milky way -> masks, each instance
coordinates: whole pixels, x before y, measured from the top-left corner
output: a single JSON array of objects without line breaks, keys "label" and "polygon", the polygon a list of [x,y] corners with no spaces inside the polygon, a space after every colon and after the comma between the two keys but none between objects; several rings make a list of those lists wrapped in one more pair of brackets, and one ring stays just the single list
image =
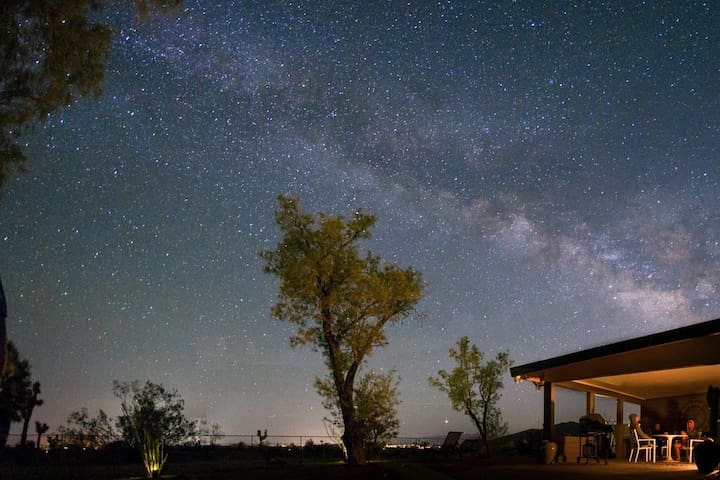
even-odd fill
[{"label": "milky way", "polygon": [[[278,193],[299,196],[305,209],[346,215],[361,207],[379,217],[372,239],[362,246],[389,260],[421,270],[428,285],[420,320],[408,320],[389,330],[389,346],[372,357],[368,368],[397,368],[401,378],[401,435],[418,436],[474,427],[426,382],[428,376],[451,366],[446,350],[464,334],[489,356],[507,348],[516,365],[719,317],[720,253],[720,126],[718,6],[696,2],[581,2],[577,4],[534,2],[326,2],[325,7],[302,2],[188,2],[177,16],[135,23],[128,12],[105,12],[116,31],[102,94],[57,112],[27,137],[28,170],[8,182],[0,219],[0,265],[9,305],[8,332],[42,384],[44,403],[33,416],[56,429],[72,409],[119,411],[111,392],[112,380],[148,379],[180,390],[190,416],[219,423],[225,433],[323,434],[324,411],[312,383],[324,369],[319,353],[287,346],[291,327],[270,319],[278,283],[263,273],[258,251],[275,247],[279,237],[272,217]],[[514,385],[508,373],[501,406],[512,431],[542,426],[541,394],[524,385]],[[558,420],[578,419],[568,402],[557,411]]]}]

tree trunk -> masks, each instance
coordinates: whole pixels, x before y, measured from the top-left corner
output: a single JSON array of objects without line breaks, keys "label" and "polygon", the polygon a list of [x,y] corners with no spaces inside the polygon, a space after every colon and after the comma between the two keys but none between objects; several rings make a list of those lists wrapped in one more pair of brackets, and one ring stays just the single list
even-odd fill
[{"label": "tree trunk", "polygon": [[327,354],[335,388],[338,396],[339,406],[343,420],[344,431],[342,438],[347,454],[347,464],[352,465],[366,465],[364,433],[360,424],[356,421],[353,397],[354,378],[359,366],[359,362],[355,362],[349,366],[346,376],[343,375],[338,358],[340,358],[340,348],[331,328],[331,313],[327,308],[323,308],[323,335],[327,344]]},{"label": "tree trunk", "polygon": [[3,288],[1,278],[0,281],[0,376],[4,375],[7,357],[7,341],[6,328],[7,306]]},{"label": "tree trunk", "polygon": [[475,413],[469,408],[466,413],[470,416],[477,428],[479,432],[480,436],[481,447],[480,452],[480,456],[489,456],[489,445],[486,431],[483,427],[482,423]]},{"label": "tree trunk", "polygon": [[9,434],[11,423],[11,416],[8,414],[0,414],[0,448],[5,448],[6,444]]},{"label": "tree trunk", "polygon": [[21,435],[20,445],[24,447],[26,445],[27,441],[27,436],[30,419],[30,416],[25,416],[23,419],[23,426],[22,430]]},{"label": "tree trunk", "polygon": [[[0,280],[0,377],[4,376],[7,360],[7,341],[6,328],[7,306],[1,279]],[[11,422],[10,414],[0,414],[0,449],[5,447],[9,433]]]},{"label": "tree trunk", "polygon": [[365,437],[362,424],[357,421],[352,398],[352,389],[346,385],[339,393],[344,432],[342,436],[342,440],[347,452],[347,463],[350,465],[362,465],[366,464],[365,446]]},{"label": "tree trunk", "polygon": [[367,464],[365,439],[362,431],[359,425],[352,421],[350,425],[345,425],[345,430],[342,439],[347,451],[348,457],[346,462],[350,465],[363,465]]}]

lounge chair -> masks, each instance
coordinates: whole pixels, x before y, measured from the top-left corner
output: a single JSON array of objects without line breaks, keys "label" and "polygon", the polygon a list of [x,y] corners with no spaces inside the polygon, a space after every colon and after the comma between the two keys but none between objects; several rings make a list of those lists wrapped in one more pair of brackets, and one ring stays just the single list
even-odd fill
[{"label": "lounge chair", "polygon": [[441,452],[448,454],[455,454],[460,455],[459,442],[461,436],[463,432],[451,431],[447,434],[443,443],[440,448]]}]

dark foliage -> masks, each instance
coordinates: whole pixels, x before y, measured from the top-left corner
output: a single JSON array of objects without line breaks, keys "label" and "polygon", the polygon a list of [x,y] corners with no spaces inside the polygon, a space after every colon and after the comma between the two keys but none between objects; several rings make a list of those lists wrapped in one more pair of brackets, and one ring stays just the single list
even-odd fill
[{"label": "dark foliage", "polygon": [[[0,187],[14,169],[22,169],[25,162],[21,139],[28,128],[47,119],[49,114],[74,103],[80,98],[99,95],[109,52],[111,33],[110,27],[98,21],[101,17],[95,13],[109,4],[109,0],[55,0],[49,1],[3,0],[0,10]],[[160,11],[167,11],[179,4],[180,0],[139,0],[135,2],[138,14],[145,17]]]}]

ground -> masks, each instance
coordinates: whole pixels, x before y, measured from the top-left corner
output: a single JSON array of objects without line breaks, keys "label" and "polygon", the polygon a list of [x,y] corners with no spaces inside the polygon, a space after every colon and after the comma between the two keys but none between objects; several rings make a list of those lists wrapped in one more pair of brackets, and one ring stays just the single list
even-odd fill
[{"label": "ground", "polygon": [[[283,480],[303,480],[331,478],[337,480],[405,479],[410,480],[458,480],[473,479],[494,480],[575,480],[579,479],[648,480],[700,480],[720,478],[716,472],[709,476],[701,475],[693,465],[684,463],[658,464],[630,463],[624,460],[612,460],[608,463],[537,465],[531,458],[516,457],[504,459],[487,460],[469,459],[436,459],[431,461],[399,460],[373,462],[364,467],[348,467],[338,462],[292,463],[270,463],[222,461],[179,463],[169,466],[165,478],[179,480],[228,480],[232,479]],[[141,479],[143,473],[141,465],[91,466],[22,466],[5,464],[0,466],[0,478],[4,480],[40,480]]]}]

